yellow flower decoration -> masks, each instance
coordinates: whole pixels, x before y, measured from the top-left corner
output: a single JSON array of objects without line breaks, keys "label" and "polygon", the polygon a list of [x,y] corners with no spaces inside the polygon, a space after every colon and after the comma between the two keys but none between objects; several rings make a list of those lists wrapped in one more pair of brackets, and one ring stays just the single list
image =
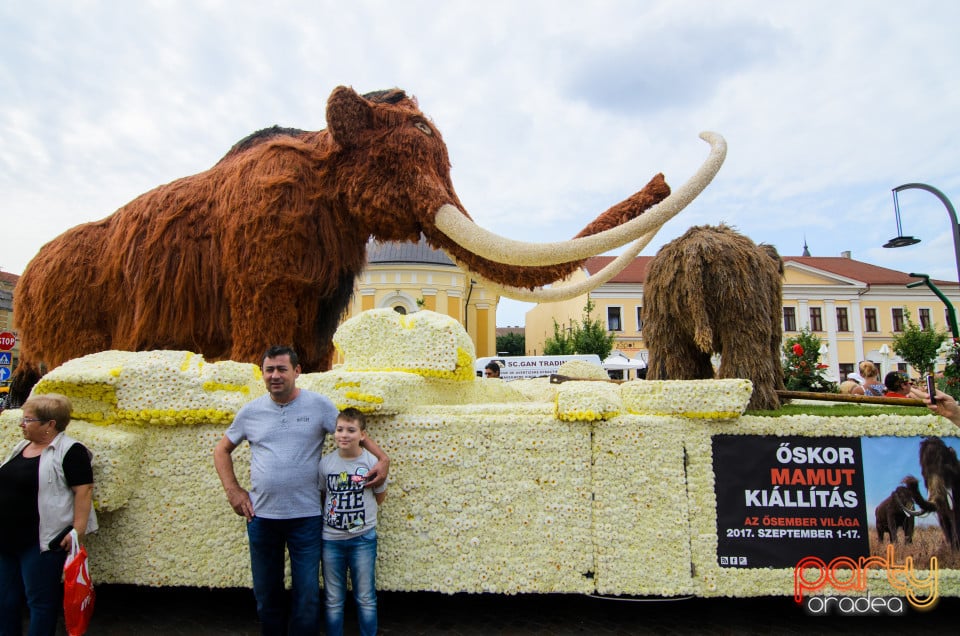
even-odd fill
[{"label": "yellow flower decoration", "polygon": [[363,312],[342,324],[334,336],[334,343],[344,356],[343,371],[378,371],[382,372],[401,371],[431,377],[471,382],[475,377],[473,366],[475,355],[473,343],[460,323],[448,316],[427,310],[406,316],[389,309],[376,309]]}]

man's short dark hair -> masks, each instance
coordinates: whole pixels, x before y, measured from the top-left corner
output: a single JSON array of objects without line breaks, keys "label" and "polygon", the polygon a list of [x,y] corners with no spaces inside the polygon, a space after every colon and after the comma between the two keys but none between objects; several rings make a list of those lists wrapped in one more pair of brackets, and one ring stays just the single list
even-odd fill
[{"label": "man's short dark hair", "polygon": [[292,347],[283,345],[272,345],[264,353],[261,359],[261,367],[263,366],[263,362],[268,358],[274,358],[286,355],[288,356],[292,367],[297,367],[299,364],[299,359],[297,353]]},{"label": "man's short dark hair", "polygon": [[485,365],[485,369],[489,370],[495,375],[499,377],[501,369],[500,365],[495,362],[491,361]]}]

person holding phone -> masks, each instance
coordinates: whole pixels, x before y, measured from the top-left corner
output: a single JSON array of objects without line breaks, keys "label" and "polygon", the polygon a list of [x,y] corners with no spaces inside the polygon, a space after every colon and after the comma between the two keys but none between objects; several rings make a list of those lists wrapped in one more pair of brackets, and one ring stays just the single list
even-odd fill
[{"label": "person holding phone", "polygon": [[71,546],[70,530],[75,529],[79,538],[97,529],[97,520],[92,504],[93,478],[92,455],[83,445],[64,433],[70,419],[71,403],[64,395],[45,394],[31,397],[23,403],[20,425],[24,439],[16,445],[0,466],[0,508],[4,516],[4,523],[0,524],[0,634],[20,634],[22,629],[21,606],[25,597],[30,614],[30,634],[54,634],[62,608],[62,575],[64,563]]},{"label": "person holding phone", "polygon": [[[923,400],[931,411],[946,418],[959,427],[960,427],[960,406],[953,397],[939,390],[934,387],[930,376],[927,383],[927,392],[915,386],[911,387],[910,392],[910,397]],[[931,390],[933,394],[933,399],[931,399]]]}]

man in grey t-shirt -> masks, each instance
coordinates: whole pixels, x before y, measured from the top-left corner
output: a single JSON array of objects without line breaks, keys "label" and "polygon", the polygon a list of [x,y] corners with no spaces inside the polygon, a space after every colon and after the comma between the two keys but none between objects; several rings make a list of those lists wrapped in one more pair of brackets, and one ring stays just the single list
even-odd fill
[{"label": "man in grey t-shirt", "polygon": [[[246,518],[254,591],[263,634],[316,634],[319,627],[319,578],[323,521],[318,476],[318,468],[326,432],[334,431],[338,410],[326,397],[295,387],[300,371],[297,355],[290,347],[271,347],[263,356],[261,367],[269,394],[253,400],[242,407],[214,450],[214,463],[230,504],[236,513]],[[245,440],[251,445],[250,491],[240,486],[233,467],[232,451]],[[379,460],[368,474],[370,485],[377,486],[385,481],[390,461],[377,444],[366,438],[364,446]],[[284,588],[284,548],[289,552],[291,565],[292,599],[288,630],[286,626]]]}]

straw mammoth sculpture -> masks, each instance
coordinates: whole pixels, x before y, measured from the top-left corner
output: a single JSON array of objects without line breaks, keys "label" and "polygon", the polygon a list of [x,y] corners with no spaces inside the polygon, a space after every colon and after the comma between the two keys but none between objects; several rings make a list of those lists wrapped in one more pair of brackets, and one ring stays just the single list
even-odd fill
[{"label": "straw mammoth sculpture", "polygon": [[648,379],[709,379],[715,376],[711,360],[712,353],[722,354],[717,378],[744,378],[753,381],[753,392],[748,409],[778,409],[780,403],[776,391],[783,388],[783,374],[780,360],[783,264],[773,246],[759,245],[726,226],[695,226],[662,248],[650,262],[644,285],[644,335],[648,348]]},{"label": "straw mammoth sculpture", "polygon": [[[692,179],[672,193],[660,174],[643,189],[598,216],[569,242],[530,245],[489,234],[473,223],[453,190],[447,149],[436,127],[400,88],[362,95],[338,86],[327,101],[327,129],[313,132],[275,127],[263,130],[237,143],[213,168],[148,191],[103,220],[75,227],[44,246],[27,267],[15,292],[15,313],[19,316],[58,316],[57,320],[21,320],[21,359],[14,376],[16,394],[24,396],[43,371],[72,358],[102,350],[184,349],[202,353],[206,358],[256,361],[267,343],[290,343],[299,350],[305,372],[328,368],[332,353],[332,336],[352,294],[355,278],[365,266],[365,245],[371,236],[384,241],[417,241],[422,233],[431,246],[445,251],[462,266],[509,297],[551,299],[582,294],[582,288],[540,288],[564,279],[586,258],[633,242],[627,253],[637,254],[661,225],[687,205],[712,179],[725,157],[725,143],[718,134],[702,133],[712,150]],[[621,269],[634,257],[630,255],[615,265]]]}]

